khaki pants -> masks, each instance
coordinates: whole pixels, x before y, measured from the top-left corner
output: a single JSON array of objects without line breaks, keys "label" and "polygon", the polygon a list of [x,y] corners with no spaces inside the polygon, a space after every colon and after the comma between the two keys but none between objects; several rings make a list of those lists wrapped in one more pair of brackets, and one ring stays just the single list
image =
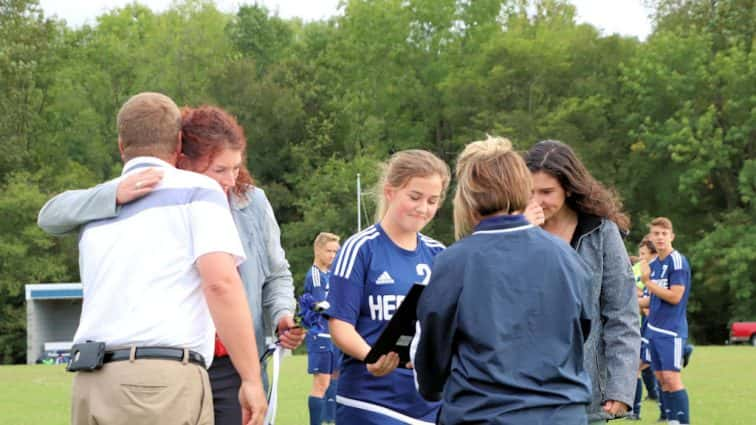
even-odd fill
[{"label": "khaki pants", "polygon": [[107,363],[99,370],[92,372],[77,372],[73,380],[72,397],[72,425],[214,425],[212,397],[207,371],[203,368],[194,364],[171,360],[141,359],[133,361],[120,361]]}]

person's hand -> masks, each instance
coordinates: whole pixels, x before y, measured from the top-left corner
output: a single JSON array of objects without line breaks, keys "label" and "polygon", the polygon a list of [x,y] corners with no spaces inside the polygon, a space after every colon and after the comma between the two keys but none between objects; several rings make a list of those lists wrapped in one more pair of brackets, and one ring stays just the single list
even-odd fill
[{"label": "person's hand", "polygon": [[379,377],[384,376],[390,373],[398,367],[399,361],[399,355],[394,352],[390,352],[390,353],[382,355],[376,362],[371,364],[367,364],[367,370],[374,376]]},{"label": "person's hand", "polygon": [[301,327],[296,325],[292,316],[286,315],[280,319],[277,327],[278,331],[279,341],[282,347],[293,350],[299,346],[303,341],[306,335],[306,331]]},{"label": "person's hand", "polygon": [[143,197],[152,191],[163,178],[163,170],[156,168],[149,168],[145,170],[131,174],[119,182],[116,194],[116,201],[117,205],[122,205]]},{"label": "person's hand", "polygon": [[641,280],[645,283],[646,283],[650,280],[650,276],[651,272],[650,267],[647,261],[641,259],[640,264],[641,276]]},{"label": "person's hand", "polygon": [[267,408],[267,403],[261,382],[242,381],[239,391],[239,399],[242,411],[242,425],[262,425],[264,421]]},{"label": "person's hand", "polygon": [[523,213],[525,217],[531,224],[539,226],[543,225],[545,218],[543,210],[539,204],[535,200],[531,200]]},{"label": "person's hand", "polygon": [[629,409],[629,406],[621,402],[614,400],[607,400],[603,405],[603,410],[614,417],[621,416],[625,415]]}]

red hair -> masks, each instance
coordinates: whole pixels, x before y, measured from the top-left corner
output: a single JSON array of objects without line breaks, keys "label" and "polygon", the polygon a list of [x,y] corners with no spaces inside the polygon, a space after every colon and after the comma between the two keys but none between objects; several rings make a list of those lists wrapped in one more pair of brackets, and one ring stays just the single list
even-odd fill
[{"label": "red hair", "polygon": [[[206,162],[208,167],[216,155],[224,149],[229,149],[242,152],[242,164],[232,192],[243,199],[247,190],[254,185],[254,181],[246,166],[246,139],[243,129],[232,115],[220,108],[213,106],[204,105],[197,108],[183,107],[181,111],[182,153],[193,161]],[[205,170],[193,170],[201,172]]]}]

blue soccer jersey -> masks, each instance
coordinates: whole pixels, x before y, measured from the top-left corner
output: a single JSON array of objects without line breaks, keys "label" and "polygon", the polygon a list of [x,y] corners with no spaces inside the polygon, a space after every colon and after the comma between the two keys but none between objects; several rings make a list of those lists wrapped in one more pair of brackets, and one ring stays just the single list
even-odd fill
[{"label": "blue soccer jersey", "polygon": [[330,272],[324,272],[313,265],[308,271],[305,278],[304,293],[310,294],[312,298],[310,304],[302,307],[307,310],[304,315],[306,323],[305,324],[311,333],[328,333],[328,326],[327,319],[321,314],[314,311],[314,304],[328,299]]},{"label": "blue soccer jersey", "polygon": [[688,328],[686,314],[687,301],[689,296],[691,283],[691,271],[687,259],[675,250],[662,260],[658,256],[649,263],[651,271],[650,279],[662,288],[668,288],[672,285],[681,285],[685,287],[683,296],[678,304],[671,304],[654,295],[651,296],[648,324],[648,330],[653,333],[658,333],[676,337],[687,338]]},{"label": "blue soccer jersey", "polygon": [[[434,257],[445,248],[443,244],[418,233],[417,248],[413,251],[402,249],[389,238],[378,223],[348,239],[341,248],[331,268],[333,288],[328,297],[331,306],[327,313],[330,317],[352,324],[365,341],[372,346],[405,297],[414,283],[428,284]],[[367,371],[365,364],[345,354],[338,387],[337,403],[398,418],[406,417],[434,423],[439,404],[426,402],[416,390],[412,370],[399,368],[384,377],[375,377]]]}]

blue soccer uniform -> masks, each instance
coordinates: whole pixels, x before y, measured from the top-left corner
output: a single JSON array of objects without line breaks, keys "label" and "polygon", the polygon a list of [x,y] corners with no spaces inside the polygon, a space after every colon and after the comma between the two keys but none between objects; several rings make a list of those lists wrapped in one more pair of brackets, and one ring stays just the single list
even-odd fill
[{"label": "blue soccer uniform", "polygon": [[649,263],[651,271],[650,279],[659,286],[667,289],[672,285],[681,285],[685,287],[684,293],[679,303],[671,304],[654,295],[651,296],[650,305],[650,312],[647,327],[647,333],[650,342],[649,347],[651,354],[652,366],[655,371],[680,371],[682,367],[682,361],[683,347],[688,335],[688,327],[686,315],[687,301],[690,293],[691,277],[691,271],[687,259],[674,249],[665,259],[657,257]]},{"label": "blue soccer uniform", "polygon": [[[649,265],[651,270],[650,279],[659,286],[667,289],[674,285],[681,285],[685,287],[683,295],[678,304],[671,304],[654,295],[651,296],[650,311],[648,322],[649,349],[652,361],[652,368],[657,372],[679,372],[682,367],[683,349],[688,332],[686,313],[687,301],[690,293],[691,277],[691,272],[687,259],[674,249],[668,256],[662,259],[657,256]],[[660,399],[665,418],[670,421],[674,420],[681,424],[689,424],[689,402],[687,392],[685,388],[675,391],[662,390]]]},{"label": "blue soccer uniform", "polygon": [[[361,337],[370,345],[374,344],[414,283],[428,284],[434,257],[445,248],[443,244],[418,233],[416,250],[411,251],[398,247],[387,235],[378,223],[349,238],[342,247],[331,269],[333,286],[328,298],[331,307],[327,312],[328,316],[353,325]],[[342,424],[378,425],[397,424],[435,424],[439,404],[425,401],[416,390],[412,370],[399,368],[382,377],[372,376],[362,362],[349,356],[345,352],[337,393],[337,406],[336,422]]]},{"label": "blue soccer uniform", "polygon": [[[642,362],[649,364],[651,364],[651,360],[650,353],[648,349],[648,316],[641,314],[641,325],[640,330],[641,336],[641,340],[640,357]],[[643,288],[643,298],[647,298],[651,296],[647,288]]]},{"label": "blue soccer uniform", "polygon": [[306,341],[308,356],[308,374],[331,374],[338,369],[339,351],[333,346],[329,332],[327,319],[319,312],[315,311],[315,304],[326,301],[328,296],[330,272],[324,272],[313,265],[307,273],[305,278],[304,293],[310,296],[303,296],[300,305],[304,324],[308,331]]}]

